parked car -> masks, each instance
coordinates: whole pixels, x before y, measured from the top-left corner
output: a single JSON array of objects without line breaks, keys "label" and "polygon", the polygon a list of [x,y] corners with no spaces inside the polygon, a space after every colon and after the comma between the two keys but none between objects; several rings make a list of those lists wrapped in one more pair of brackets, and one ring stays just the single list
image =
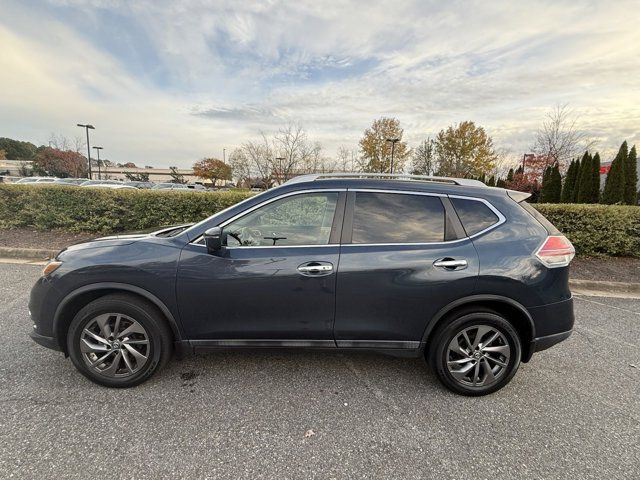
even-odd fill
[{"label": "parked car", "polygon": [[49,183],[53,183],[59,180],[58,178],[54,177],[25,177],[15,182],[15,184],[36,184]]},{"label": "parked car", "polygon": [[32,290],[29,305],[33,328],[30,336],[41,345],[64,352],[83,375],[102,386],[127,387],[142,383],[166,363],[175,349],[183,353],[229,348],[299,347],[335,350],[371,350],[394,355],[424,357],[446,388],[465,395],[485,395],[506,386],[523,362],[528,362],[534,353],[552,346],[570,336],[574,322],[573,301],[568,285],[568,266],[575,253],[570,241],[525,201],[529,194],[488,187],[478,181],[424,177],[325,174],[300,177],[248,199],[187,228],[165,229],[151,234],[111,236],[68,247],[49,263]]},{"label": "parked car", "polygon": [[137,188],[132,186],[121,183],[106,183],[102,184],[99,184],[81,185],[81,187],[88,188],[95,188],[114,189],[119,190],[124,189],[133,190],[137,190]]},{"label": "parked car", "polygon": [[95,186],[100,185],[100,186],[109,184],[114,185],[123,185],[123,181],[113,180],[108,180],[106,179],[102,180],[98,179],[94,179],[92,180],[86,180],[80,184],[80,186],[85,187]]},{"label": "parked car", "polygon": [[154,190],[188,190],[188,186],[186,184],[166,183],[157,183],[151,188]]},{"label": "parked car", "polygon": [[123,183],[126,185],[131,186],[140,189],[148,189],[152,188],[154,184],[152,182],[146,181],[128,181]]}]

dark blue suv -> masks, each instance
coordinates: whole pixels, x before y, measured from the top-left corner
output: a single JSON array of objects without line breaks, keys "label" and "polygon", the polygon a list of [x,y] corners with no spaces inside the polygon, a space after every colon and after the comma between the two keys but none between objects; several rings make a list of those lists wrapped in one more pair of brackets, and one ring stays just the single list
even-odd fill
[{"label": "dark blue suv", "polygon": [[141,383],[165,364],[175,349],[181,354],[222,348],[297,347],[336,350],[370,350],[404,356],[424,357],[446,387],[465,395],[482,395],[498,390],[509,382],[522,362],[527,362],[534,352],[548,348],[570,336],[574,321],[572,296],[568,286],[568,266],[575,253],[571,243],[525,201],[528,194],[488,187],[478,181],[447,178],[358,174],[303,175],[192,225],[172,227],[149,234],[106,237],[66,248],[46,268],[31,293],[32,338],[41,345],[65,352],[84,376],[105,386],[126,387]]}]

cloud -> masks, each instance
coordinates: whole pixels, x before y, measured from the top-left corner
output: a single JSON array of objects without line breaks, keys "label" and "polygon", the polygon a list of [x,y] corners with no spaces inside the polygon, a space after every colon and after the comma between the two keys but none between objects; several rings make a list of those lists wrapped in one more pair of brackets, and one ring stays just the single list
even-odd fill
[{"label": "cloud", "polygon": [[355,146],[362,132],[376,116],[398,116],[412,144],[450,124],[468,119],[481,123],[497,143],[518,155],[528,148],[546,110],[558,103],[568,103],[581,117],[580,125],[607,150],[613,150],[625,137],[633,143],[640,140],[636,127],[640,122],[640,62],[640,32],[628,18],[634,2],[481,2],[397,1],[392,4],[331,1],[266,2],[208,1],[54,1],[37,5],[9,0],[0,19],[1,91],[12,93],[0,97],[0,133],[43,142],[52,130],[74,136],[73,124],[89,120],[99,127],[94,134],[105,147],[105,154],[118,161],[187,166],[196,159],[237,145],[263,131],[274,131],[288,121],[300,122],[331,154],[341,145]]}]

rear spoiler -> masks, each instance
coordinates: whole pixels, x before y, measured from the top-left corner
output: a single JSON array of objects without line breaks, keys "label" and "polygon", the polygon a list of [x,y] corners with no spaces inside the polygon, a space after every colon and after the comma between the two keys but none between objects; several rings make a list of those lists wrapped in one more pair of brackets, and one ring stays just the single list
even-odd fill
[{"label": "rear spoiler", "polygon": [[512,190],[507,189],[506,191],[510,198],[511,197],[515,202],[519,203],[527,199],[531,196],[531,193]]}]

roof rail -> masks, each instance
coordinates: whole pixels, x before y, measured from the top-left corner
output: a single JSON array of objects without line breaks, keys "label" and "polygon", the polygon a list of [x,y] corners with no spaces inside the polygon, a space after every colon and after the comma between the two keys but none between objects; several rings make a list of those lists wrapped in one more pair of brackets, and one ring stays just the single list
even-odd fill
[{"label": "roof rail", "polygon": [[465,186],[487,186],[479,180],[446,177],[403,174],[369,173],[327,173],[325,174],[308,174],[295,177],[284,183],[284,185],[327,179],[371,179],[413,181],[419,181],[443,183]]}]

